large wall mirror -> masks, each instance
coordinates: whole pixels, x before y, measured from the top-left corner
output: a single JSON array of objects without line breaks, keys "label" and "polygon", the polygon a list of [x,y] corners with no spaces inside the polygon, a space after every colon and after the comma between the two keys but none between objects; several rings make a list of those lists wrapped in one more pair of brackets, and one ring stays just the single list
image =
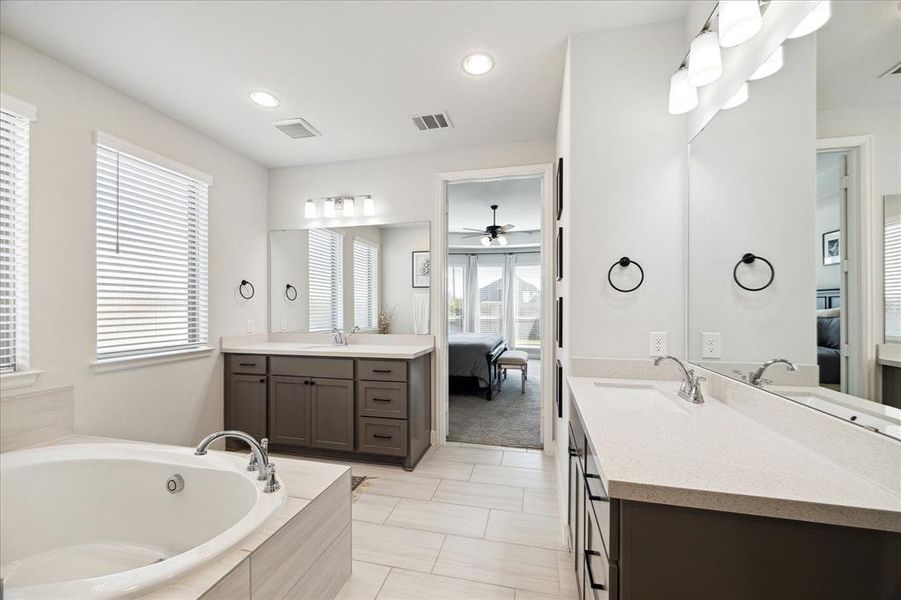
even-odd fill
[{"label": "large wall mirror", "polygon": [[304,332],[359,331],[368,333],[429,334],[430,230],[428,222],[383,225],[317,228],[302,230],[280,230],[270,232],[270,332]]},{"label": "large wall mirror", "polygon": [[881,358],[896,353],[901,334],[901,224],[897,196],[901,187],[901,75],[882,75],[901,61],[901,13],[894,2],[834,2],[832,19],[814,35],[784,41],[782,68],[773,75],[750,82],[749,100],[738,106],[720,111],[690,143],[688,283],[689,361],[901,440],[901,395],[893,362]]}]

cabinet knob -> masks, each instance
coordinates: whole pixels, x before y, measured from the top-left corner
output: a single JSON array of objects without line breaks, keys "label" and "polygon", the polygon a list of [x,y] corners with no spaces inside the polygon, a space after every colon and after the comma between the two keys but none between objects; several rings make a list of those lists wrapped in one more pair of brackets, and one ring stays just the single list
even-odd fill
[{"label": "cabinet knob", "polygon": [[265,383],[266,379],[264,378],[260,378],[259,382],[261,383]]}]

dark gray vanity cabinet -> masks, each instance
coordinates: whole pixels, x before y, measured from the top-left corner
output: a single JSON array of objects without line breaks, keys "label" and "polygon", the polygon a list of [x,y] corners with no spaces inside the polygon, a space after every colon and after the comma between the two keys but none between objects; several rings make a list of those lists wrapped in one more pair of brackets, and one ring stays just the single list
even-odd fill
[{"label": "dark gray vanity cabinet", "polygon": [[896,533],[613,498],[609,496],[600,476],[601,459],[593,449],[590,433],[584,427],[574,402],[570,411],[568,519],[580,600],[655,600],[663,598],[677,600],[804,600],[895,600],[901,597],[901,534]]},{"label": "dark gray vanity cabinet", "polygon": [[[398,463],[411,470],[430,446],[431,420],[431,354],[410,360],[252,355],[226,354],[225,428],[247,431],[259,439],[268,436],[271,449],[288,453]],[[242,442],[229,441],[228,448],[242,449]]]}]

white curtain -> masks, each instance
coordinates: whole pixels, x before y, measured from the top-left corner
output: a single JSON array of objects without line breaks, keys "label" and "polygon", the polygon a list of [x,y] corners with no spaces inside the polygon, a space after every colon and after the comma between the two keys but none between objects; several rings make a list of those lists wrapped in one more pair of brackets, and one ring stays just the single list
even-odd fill
[{"label": "white curtain", "polygon": [[479,331],[479,312],[480,308],[479,303],[480,298],[478,280],[478,257],[470,254],[467,258],[464,289],[465,295],[463,311],[464,315],[463,332],[476,333]]},{"label": "white curtain", "polygon": [[503,290],[504,296],[502,312],[502,333],[508,349],[512,350],[515,349],[515,333],[514,310],[514,286],[516,256],[512,253],[505,256],[503,276],[504,280]]}]

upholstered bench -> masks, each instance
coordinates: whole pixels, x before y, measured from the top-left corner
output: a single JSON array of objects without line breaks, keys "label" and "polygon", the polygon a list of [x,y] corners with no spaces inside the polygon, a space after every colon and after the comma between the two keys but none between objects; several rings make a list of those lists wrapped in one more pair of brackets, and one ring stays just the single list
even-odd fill
[{"label": "upholstered bench", "polygon": [[506,379],[508,369],[516,369],[521,372],[522,388],[524,394],[527,377],[528,365],[528,354],[523,351],[507,350],[497,359],[498,375],[498,387],[500,387],[501,373],[504,379]]}]

